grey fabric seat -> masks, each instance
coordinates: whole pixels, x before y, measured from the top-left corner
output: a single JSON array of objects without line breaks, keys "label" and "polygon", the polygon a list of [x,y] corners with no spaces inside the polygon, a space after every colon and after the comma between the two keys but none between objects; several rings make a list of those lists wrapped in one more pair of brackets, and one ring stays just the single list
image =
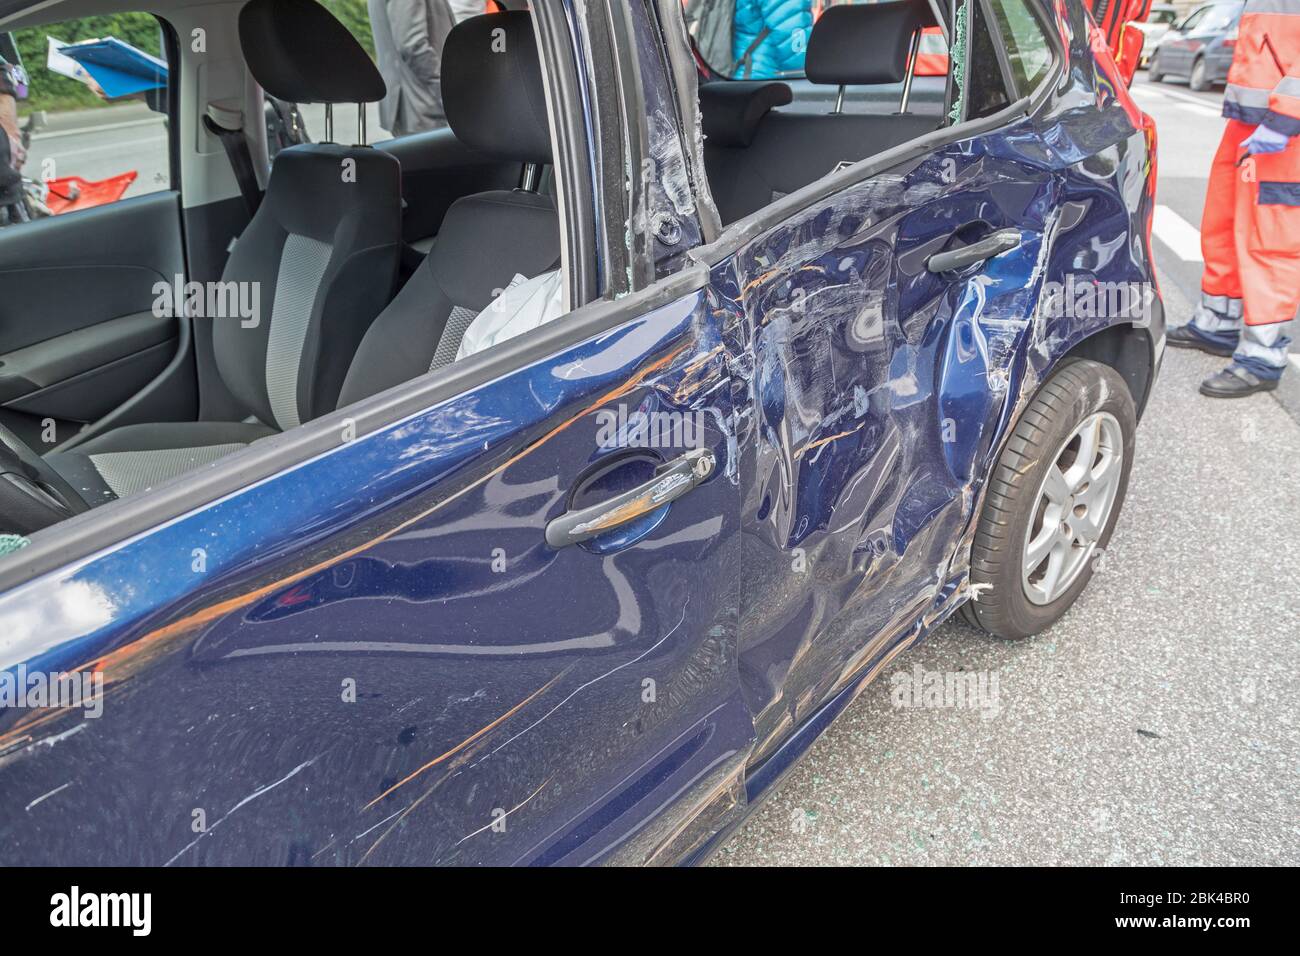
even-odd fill
[{"label": "grey fabric seat", "polygon": [[[459,199],[449,209],[429,253],[389,307],[373,323],[360,345],[344,383],[338,404],[346,405],[439,368],[454,360],[467,326],[517,274],[530,278],[560,266],[560,231],[554,200],[529,188],[483,192]],[[450,32],[444,50],[442,69],[443,97],[450,127],[460,141],[485,156],[518,161],[526,167],[525,182],[536,183],[538,167],[551,162],[551,145],[539,63],[530,15],[524,11],[483,15],[463,21]]]},{"label": "grey fabric seat", "polygon": [[[790,88],[784,83],[718,80],[701,86],[699,97],[705,132],[705,163],[714,200],[724,223],[731,223],[832,172],[838,165],[855,162],[938,128],[942,117],[911,114],[872,114],[784,109],[792,100]],[[905,78],[909,45],[915,32],[936,22],[923,0],[900,0],[882,3],[829,6],[815,25],[808,42],[805,67],[809,82],[834,86],[894,84]]]},{"label": "grey fabric seat", "polygon": [[[221,457],[261,437],[296,426],[335,408],[351,358],[372,322],[392,297],[400,255],[400,164],[391,156],[371,149],[326,143],[291,147],[277,155],[263,201],[231,252],[221,281],[252,284],[260,315],[255,325],[233,318],[211,320],[214,356],[222,381],[250,416],[246,422],[174,422],[125,426],[50,454],[46,459],[92,506],[145,488]],[[251,72],[267,92],[293,102],[371,102],[383,95],[383,83],[368,55],[343,26],[313,0],[253,0],[240,11],[241,44]]]},{"label": "grey fabric seat", "polygon": [[274,429],[255,423],[198,422],[141,424],[114,429],[74,450],[50,454],[46,459],[91,507],[150,488],[160,482],[212,462],[260,438],[277,433]]}]

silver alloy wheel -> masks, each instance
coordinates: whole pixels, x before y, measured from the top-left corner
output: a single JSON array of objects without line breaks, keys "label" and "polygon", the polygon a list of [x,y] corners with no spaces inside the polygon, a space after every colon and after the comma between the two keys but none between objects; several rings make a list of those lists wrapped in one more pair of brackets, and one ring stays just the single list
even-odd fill
[{"label": "silver alloy wheel", "polygon": [[1118,420],[1108,412],[1097,412],[1082,421],[1056,453],[1035,498],[1034,516],[1026,533],[1021,581],[1028,599],[1039,606],[1052,603],[1070,588],[1086,565],[1109,520],[1122,476],[1124,437]]}]

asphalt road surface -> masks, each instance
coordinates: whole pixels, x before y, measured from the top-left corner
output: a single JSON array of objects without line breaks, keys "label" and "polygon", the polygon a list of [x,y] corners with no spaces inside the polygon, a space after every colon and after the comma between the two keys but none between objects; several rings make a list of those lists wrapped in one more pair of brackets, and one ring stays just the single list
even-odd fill
[{"label": "asphalt road surface", "polygon": [[[800,864],[1220,865],[1300,863],[1300,596],[1294,583],[1300,552],[1300,369],[1289,370],[1286,394],[1223,403],[1200,397],[1194,386],[1222,360],[1170,350],[1139,434],[1127,502],[1103,565],[1075,608],[1050,631],[1025,642],[1007,644],[953,622],[905,653],[854,703],[712,861],[717,865]],[[1209,162],[1220,136],[1219,96],[1148,82],[1143,72],[1133,84],[1140,105],[1158,119],[1160,138],[1158,199],[1165,208],[1155,234],[1161,285],[1171,326],[1186,322],[1199,286],[1199,223]],[[889,678],[919,665],[926,671],[966,671],[998,676],[996,708],[896,708]]]},{"label": "asphalt road surface", "polygon": [[77,176],[93,182],[135,170],[138,175],[123,198],[134,197],[170,188],[170,173],[165,118],[143,104],[135,102],[93,110],[77,111],[50,115],[47,126],[33,135],[23,173],[35,180]]}]

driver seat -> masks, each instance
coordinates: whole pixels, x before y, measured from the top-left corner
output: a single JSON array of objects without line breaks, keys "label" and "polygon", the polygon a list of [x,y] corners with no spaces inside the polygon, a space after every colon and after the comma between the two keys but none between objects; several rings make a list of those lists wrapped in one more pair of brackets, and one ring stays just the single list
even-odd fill
[{"label": "driver seat", "polygon": [[[221,380],[251,416],[240,422],[204,421],[128,425],[50,453],[45,459],[92,507],[142,490],[216,460],[262,438],[296,426],[335,408],[350,362],[369,326],[393,296],[401,251],[400,163],[388,154],[365,147],[325,143],[294,146],[277,154],[262,203],[232,250],[221,281],[252,284],[261,306],[260,321],[248,328],[237,318],[211,319],[214,355]],[[330,104],[375,102],[385,95],[385,85],[374,63],[343,25],[314,0],[251,0],[239,13],[240,42],[250,72],[266,92],[286,101]]]}]

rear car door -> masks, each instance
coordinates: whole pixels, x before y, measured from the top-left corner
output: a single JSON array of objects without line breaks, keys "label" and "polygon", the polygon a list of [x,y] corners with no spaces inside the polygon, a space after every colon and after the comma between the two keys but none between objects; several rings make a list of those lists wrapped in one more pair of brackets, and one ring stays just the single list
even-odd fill
[{"label": "rear car door", "polygon": [[167,28],[149,13],[128,13],[36,25],[25,21],[12,33],[30,79],[28,99],[18,103],[29,138],[22,174],[37,183],[35,217],[26,222],[11,214],[0,231],[0,421],[43,452],[136,394],[163,371],[179,350],[180,320],[156,307],[159,282],[171,288],[184,273],[179,191],[175,181],[171,79],[164,65],[140,92],[130,84],[97,92],[92,74],[73,79],[47,67],[53,62],[66,72],[84,68],[68,54],[51,60],[53,44],[113,40],[166,63],[170,41]]},{"label": "rear car door", "polygon": [[1047,103],[1065,55],[1064,29],[1040,4],[1016,0],[969,0],[959,110],[972,133],[883,168],[869,179],[826,190],[826,197],[761,235],[714,269],[753,339],[752,405],[743,416],[753,442],[741,441],[745,477],[741,674],[759,740],[748,777],[751,796],[772,783],[804,745],[800,730],[822,726],[863,684],[959,602],[975,505],[997,437],[1013,418],[1017,398],[1035,379],[1026,357],[1037,346],[1046,360],[1037,310],[1054,241],[1067,224],[1063,213],[1071,157],[1048,144],[1069,143],[1061,108]]}]

